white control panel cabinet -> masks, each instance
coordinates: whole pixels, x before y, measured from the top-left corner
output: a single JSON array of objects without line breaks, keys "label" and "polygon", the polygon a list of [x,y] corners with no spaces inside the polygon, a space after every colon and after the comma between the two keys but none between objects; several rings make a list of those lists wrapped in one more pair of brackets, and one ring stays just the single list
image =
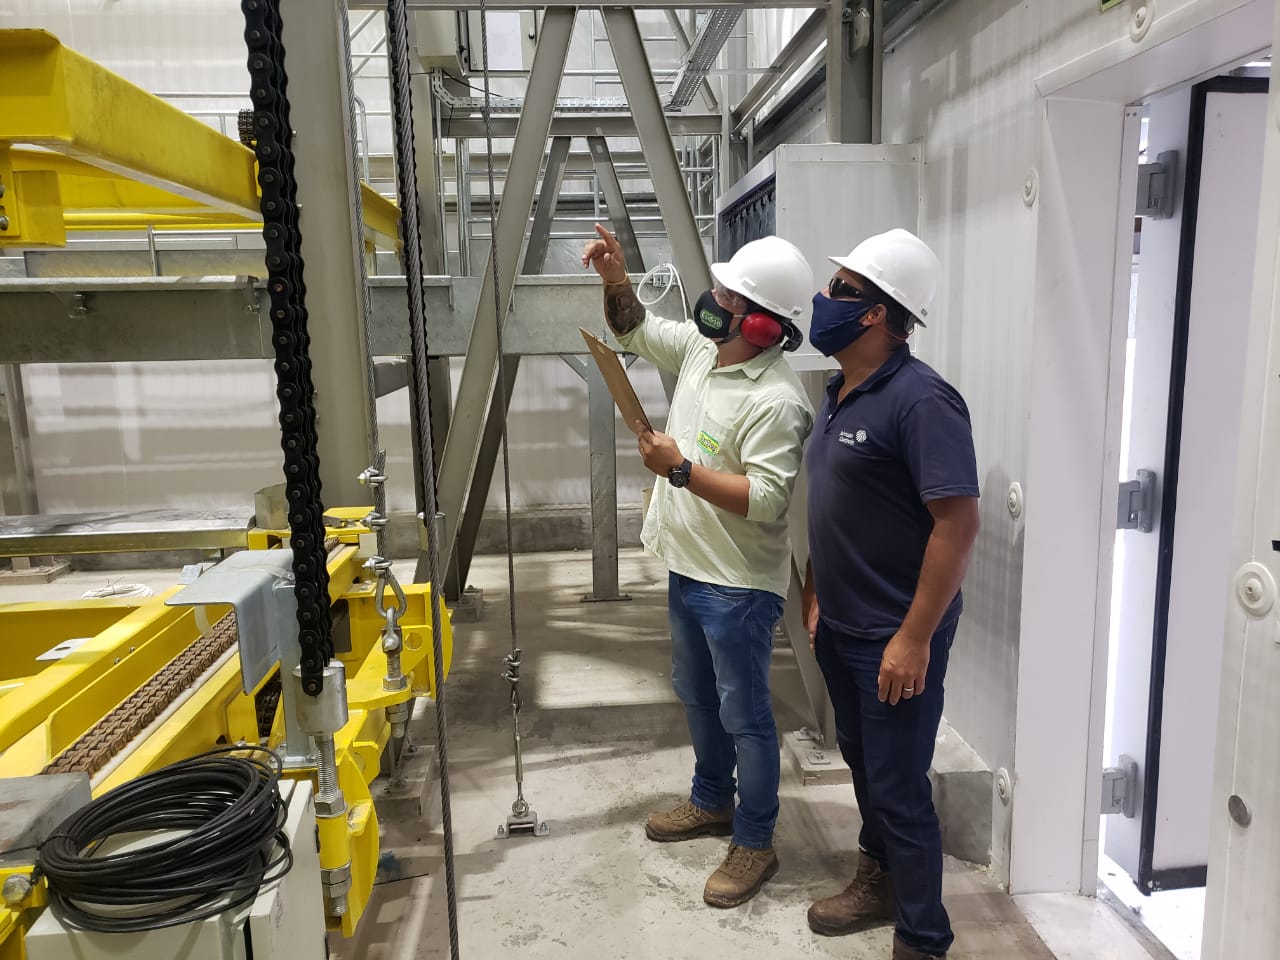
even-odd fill
[{"label": "white control panel cabinet", "polygon": [[[826,258],[846,254],[864,238],[899,226],[918,233],[921,202],[922,165],[920,145],[812,144],[780,145],[721,197],[717,206],[717,259],[725,260],[746,242],[774,233],[795,244],[805,255],[815,272],[815,290],[823,285],[836,268]],[[806,343],[788,358],[797,370],[829,370],[835,366]]]},{"label": "white control panel cabinet", "polygon": [[26,945],[28,960],[244,960],[323,960],[327,955],[323,901],[311,783],[282,781],[279,787],[289,806],[285,828],[294,857],[293,869],[281,880],[264,886],[252,903],[196,923],[142,933],[104,934],[75,929],[61,922],[52,908],[47,908],[27,933]]}]

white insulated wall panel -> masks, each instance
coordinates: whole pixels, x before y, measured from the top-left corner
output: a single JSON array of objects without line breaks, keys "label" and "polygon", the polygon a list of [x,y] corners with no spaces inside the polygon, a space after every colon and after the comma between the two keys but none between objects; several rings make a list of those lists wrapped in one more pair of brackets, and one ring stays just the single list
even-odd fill
[{"label": "white insulated wall panel", "polygon": [[[921,230],[943,260],[945,273],[935,322],[919,337],[918,352],[961,390],[971,408],[983,491],[983,530],[966,584],[967,610],[951,659],[947,712],[951,722],[993,768],[1013,766],[1025,527],[1005,510],[1009,482],[1027,480],[1034,272],[1039,212],[1023,203],[1023,185],[1041,161],[1041,130],[1044,107],[1036,87],[1036,79],[1118,41],[1130,42],[1128,4],[1101,13],[1093,0],[967,0],[947,4],[922,22],[885,57],[883,130],[886,143],[923,142],[924,173]],[[1245,5],[1244,0],[1164,0],[1154,8],[1157,19],[1202,12],[1211,17]],[[997,805],[996,863],[1008,841],[1007,810]],[[1027,488],[1028,509],[1036,509],[1036,490]]]}]

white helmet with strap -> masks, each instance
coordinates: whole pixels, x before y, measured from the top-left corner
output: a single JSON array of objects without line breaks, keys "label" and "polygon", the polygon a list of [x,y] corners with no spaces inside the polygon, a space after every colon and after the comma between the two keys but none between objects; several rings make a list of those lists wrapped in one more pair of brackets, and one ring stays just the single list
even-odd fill
[{"label": "white helmet with strap", "polygon": [[847,257],[829,257],[833,263],[869,280],[900,304],[923,326],[937,291],[942,270],[939,259],[929,246],[909,231],[899,228],[869,238],[857,245]]},{"label": "white helmet with strap", "polygon": [[776,236],[768,236],[743,245],[727,263],[716,263],[711,266],[711,272],[717,283],[757,304],[780,318],[793,324],[808,316],[815,287],[812,268],[800,250],[788,241]]}]

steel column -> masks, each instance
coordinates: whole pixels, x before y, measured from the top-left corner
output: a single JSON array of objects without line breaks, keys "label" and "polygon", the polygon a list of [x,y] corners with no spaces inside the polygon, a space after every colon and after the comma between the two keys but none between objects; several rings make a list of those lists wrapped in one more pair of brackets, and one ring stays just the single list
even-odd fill
[{"label": "steel column", "polygon": [[827,121],[830,141],[842,143],[874,143],[880,140],[880,77],[882,69],[882,23],[877,14],[882,0],[845,0],[829,7],[827,29]]},{"label": "steel column", "polygon": [[700,291],[711,286],[711,277],[705,251],[684,183],[659,95],[652,76],[633,7],[605,7],[602,14],[626,96],[631,108],[637,134],[643,149],[659,205],[662,210],[672,246],[674,259],[689,290]]},{"label": "steel column", "polygon": [[482,284],[456,405],[439,477],[438,506],[445,515],[445,533],[441,555],[451,556],[483,438],[483,425],[498,384],[498,327],[505,322],[518,267],[518,261],[552,117],[554,102],[567,58],[576,12],[572,7],[547,9],[529,78],[526,107],[518,122],[509,175],[505,181],[494,243],[498,265],[495,296],[494,263],[490,258]]},{"label": "steel column", "polygon": [[373,413],[370,405],[362,280],[363,240],[353,234],[352,212],[357,200],[352,188],[356,182],[348,108],[349,62],[343,54],[345,38],[336,0],[280,0],[296,158],[297,197],[301,210],[302,255],[307,265],[308,308],[318,428],[322,494],[326,505],[357,505],[369,503],[369,491],[356,479],[369,463]]},{"label": "steel column", "polygon": [[598,366],[591,358],[583,356],[565,356],[564,360],[586,383],[588,392],[589,456],[591,490],[593,591],[582,598],[584,602],[629,601],[631,597],[619,591],[617,507],[615,408],[612,396]]},{"label": "steel column", "polygon": [[429,275],[446,274],[444,230],[441,214],[440,194],[442,187],[437,175],[437,154],[435,138],[434,99],[431,92],[430,76],[424,72],[415,50],[411,59],[410,83],[413,103],[415,152],[419,193],[419,211],[422,255],[425,272]]},{"label": "steel column", "polygon": [[[502,426],[508,412],[520,364],[520,355],[508,354],[503,364],[504,376],[486,414],[482,440],[457,536],[448,567],[449,573],[446,583],[452,597],[462,597],[473,558],[487,498],[501,446]],[[554,216],[572,141],[570,137],[554,137],[548,155],[522,269],[524,275],[538,275],[544,269]]]},{"label": "steel column", "polygon": [[[16,364],[1,364],[0,369],[0,388],[4,393],[8,429],[10,437],[15,476],[15,488],[19,514],[30,516],[39,514],[38,501],[36,494],[34,466],[30,451],[30,438],[25,396],[20,366]],[[3,498],[0,494],[0,514],[5,513]]]}]

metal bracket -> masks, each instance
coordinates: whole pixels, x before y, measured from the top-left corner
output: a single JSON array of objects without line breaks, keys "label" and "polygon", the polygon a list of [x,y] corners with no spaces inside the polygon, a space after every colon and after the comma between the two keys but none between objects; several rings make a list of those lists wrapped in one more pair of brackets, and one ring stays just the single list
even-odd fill
[{"label": "metal bracket", "polygon": [[1177,151],[1167,151],[1158,155],[1156,163],[1140,164],[1136,211],[1136,216],[1158,220],[1168,219],[1173,216],[1179,157]]},{"label": "metal bracket", "polygon": [[1149,534],[1154,527],[1156,500],[1156,474],[1149,470],[1139,470],[1135,481],[1121,483],[1117,511],[1117,529],[1136,529]]},{"label": "metal bracket", "polygon": [[1138,763],[1130,757],[1121,755],[1118,767],[1106,768],[1103,772],[1101,808],[1101,815],[1110,815],[1121,814],[1130,820],[1136,816],[1139,791],[1138,782]]},{"label": "metal bracket", "polygon": [[536,812],[529,810],[525,816],[508,816],[506,822],[498,826],[496,833],[497,839],[508,839],[517,834],[527,833],[537,837],[545,837],[550,835],[549,822],[539,820]]},{"label": "metal bracket", "polygon": [[296,601],[292,568],[292,552],[287,550],[269,551],[236,552],[166,601],[166,605],[197,607],[230,604],[236,611],[243,688],[246,693],[253,693],[275,669],[285,643],[296,643]]},{"label": "metal bracket", "polygon": [[834,763],[828,755],[824,745],[824,739],[820,734],[803,726],[796,734],[798,740],[811,744],[806,752],[805,760],[815,766],[830,766]]}]

